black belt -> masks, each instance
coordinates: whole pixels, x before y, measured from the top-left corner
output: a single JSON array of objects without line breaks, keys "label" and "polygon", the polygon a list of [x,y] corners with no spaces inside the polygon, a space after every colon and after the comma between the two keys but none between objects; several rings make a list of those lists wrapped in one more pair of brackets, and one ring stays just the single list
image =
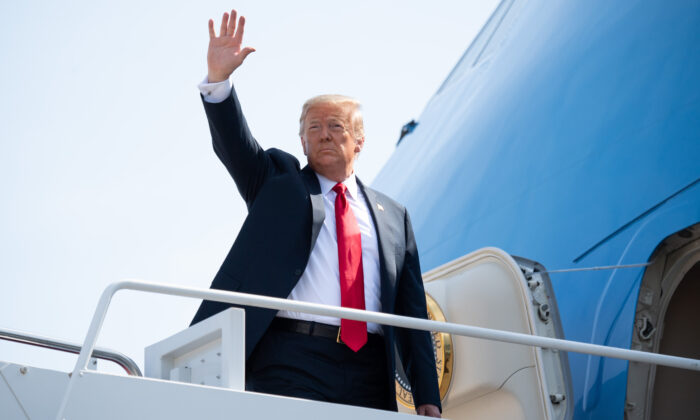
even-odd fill
[{"label": "black belt", "polygon": [[271,328],[278,330],[293,332],[306,335],[329,338],[339,341],[340,327],[317,322],[291,319],[279,317],[275,317],[271,324]]},{"label": "black belt", "polygon": [[[297,333],[305,335],[328,338],[332,339],[340,343],[342,342],[340,338],[340,326],[330,325],[312,321],[298,320],[280,317],[275,317],[270,326],[273,329]],[[380,338],[379,334],[368,333],[368,339],[376,338]]]}]

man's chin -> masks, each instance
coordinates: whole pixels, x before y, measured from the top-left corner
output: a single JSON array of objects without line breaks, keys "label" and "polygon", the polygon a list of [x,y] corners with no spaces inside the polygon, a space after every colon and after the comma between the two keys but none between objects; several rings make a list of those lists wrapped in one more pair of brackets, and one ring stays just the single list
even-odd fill
[{"label": "man's chin", "polygon": [[338,159],[333,156],[327,155],[317,157],[314,159],[309,160],[310,165],[314,168],[319,168],[330,169],[334,167],[334,166],[338,166]]},{"label": "man's chin", "polygon": [[[314,172],[325,177],[326,178],[340,182],[343,179],[344,167],[338,165],[335,161],[328,163],[320,162],[317,160],[315,161],[309,161],[309,165]],[[339,177],[341,178],[341,180],[335,179]]]}]

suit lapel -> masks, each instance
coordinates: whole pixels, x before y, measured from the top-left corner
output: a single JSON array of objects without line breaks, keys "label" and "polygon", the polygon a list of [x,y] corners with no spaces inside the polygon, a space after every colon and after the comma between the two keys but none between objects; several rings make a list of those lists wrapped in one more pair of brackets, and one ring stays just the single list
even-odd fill
[{"label": "suit lapel", "polygon": [[312,222],[311,241],[309,251],[313,250],[316,241],[325,218],[325,211],[322,193],[318,179],[312,169],[307,165],[302,169],[301,173],[308,191],[311,203]]},{"label": "suit lapel", "polygon": [[380,264],[381,294],[382,310],[385,312],[393,312],[393,297],[395,293],[395,286],[396,280],[394,267],[395,265],[393,250],[390,239],[390,231],[388,230],[387,217],[384,210],[383,203],[377,201],[377,197],[373,190],[365,187],[361,181],[357,178],[357,182],[365,198],[373,221],[377,232],[379,260]]}]

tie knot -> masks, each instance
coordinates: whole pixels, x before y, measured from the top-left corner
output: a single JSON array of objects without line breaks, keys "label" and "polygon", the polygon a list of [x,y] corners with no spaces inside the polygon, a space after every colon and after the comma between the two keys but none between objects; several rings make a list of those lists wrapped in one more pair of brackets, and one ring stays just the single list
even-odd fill
[{"label": "tie knot", "polygon": [[338,183],[332,188],[337,194],[341,195],[340,194],[344,195],[347,188],[344,184],[340,183]]}]

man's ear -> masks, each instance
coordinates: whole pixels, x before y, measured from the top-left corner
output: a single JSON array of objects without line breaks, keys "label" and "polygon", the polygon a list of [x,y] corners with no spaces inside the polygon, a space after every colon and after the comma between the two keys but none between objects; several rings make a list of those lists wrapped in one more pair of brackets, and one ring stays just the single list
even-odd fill
[{"label": "man's ear", "polygon": [[360,137],[362,138],[356,139],[355,152],[355,154],[359,154],[361,151],[364,145],[365,139],[364,137]]},{"label": "man's ear", "polygon": [[302,147],[304,154],[304,155],[308,155],[307,151],[306,142],[303,136],[304,135],[300,135],[300,138]]}]

